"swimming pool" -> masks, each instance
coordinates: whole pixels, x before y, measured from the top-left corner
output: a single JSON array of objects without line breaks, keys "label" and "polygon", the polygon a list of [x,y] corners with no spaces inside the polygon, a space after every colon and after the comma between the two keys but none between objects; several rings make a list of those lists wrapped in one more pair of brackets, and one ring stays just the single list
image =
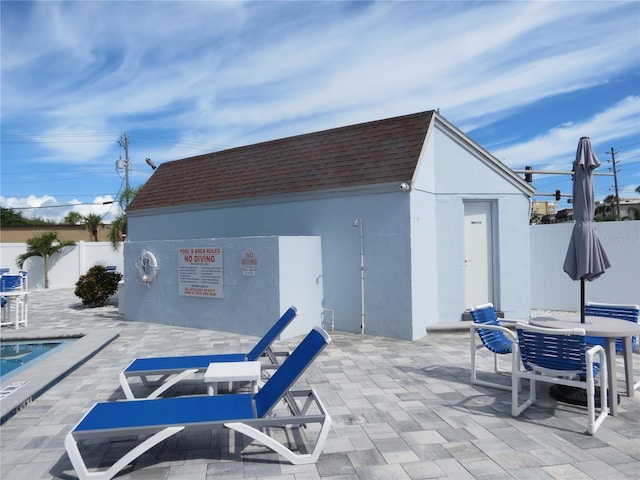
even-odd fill
[{"label": "swimming pool", "polygon": [[5,342],[0,342],[0,379],[4,382],[22,367],[35,361],[43,359],[46,355],[54,349],[66,343],[71,343],[74,339],[52,339],[48,340],[32,340]]},{"label": "swimming pool", "polygon": [[2,376],[0,384],[0,426],[18,411],[24,408],[46,391],[96,354],[112,341],[119,336],[119,330],[115,328],[94,328],[89,330],[73,329],[66,330],[63,334],[57,329],[40,329],[12,331],[3,331],[3,336],[0,345],[14,344],[63,343],[50,349],[33,360]]}]

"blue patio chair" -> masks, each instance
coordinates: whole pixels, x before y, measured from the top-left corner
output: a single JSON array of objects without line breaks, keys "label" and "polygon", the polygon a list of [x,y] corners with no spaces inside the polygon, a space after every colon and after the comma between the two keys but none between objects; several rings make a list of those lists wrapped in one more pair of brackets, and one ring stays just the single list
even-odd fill
[{"label": "blue patio chair", "polygon": [[210,363],[223,362],[257,361],[263,356],[267,356],[266,368],[276,368],[278,364],[278,356],[287,355],[281,352],[274,352],[271,347],[274,342],[297,315],[297,307],[291,306],[265,334],[248,353],[232,353],[197,355],[138,358],[133,360],[120,374],[119,378],[121,386],[126,397],[131,400],[136,398],[129,383],[129,379],[133,377],[140,378],[145,386],[156,386],[157,388],[145,397],[150,399],[158,397],[175,384],[196,373],[206,371]]},{"label": "blue patio chair", "polygon": [[[315,327],[303,340],[256,394],[236,394],[212,396],[196,396],[98,403],[93,406],[65,438],[65,449],[80,480],[96,479],[108,480],[148,450],[181,431],[206,431],[218,427],[234,430],[253,439],[281,455],[292,464],[308,464],[317,462],[331,426],[331,418],[314,389],[295,391],[291,389],[302,374],[332,339],[322,328]],[[151,435],[124,455],[105,471],[90,472],[81,454],[78,442],[87,439],[95,452],[97,442],[119,437],[137,437],[141,435]],[[307,448],[300,448],[298,453],[269,435],[271,429],[279,431],[283,428],[298,429],[308,424],[319,424],[320,428],[316,435],[315,443],[307,454]],[[295,444],[301,436],[289,431],[280,437],[288,444]],[[291,409],[288,401],[282,401],[288,393],[291,398],[302,399],[295,410]],[[211,439],[207,438],[201,448],[207,448]]]},{"label": "blue patio chair", "polygon": [[[510,370],[500,370],[499,365],[498,356],[512,353],[512,345],[517,340],[513,331],[501,325],[494,307],[491,303],[488,303],[471,308],[470,311],[473,321],[470,327],[471,380],[471,384],[486,386],[506,390],[511,390],[511,385],[483,380],[478,379],[476,355],[477,350],[484,348],[493,353],[494,361],[494,372],[497,374],[510,374]],[[477,345],[476,339],[476,332],[482,343]]]},{"label": "blue patio chair", "polygon": [[[16,328],[21,324],[26,326],[26,320],[25,301],[22,296],[14,297],[11,300],[7,297],[1,295],[2,292],[11,292],[19,290],[24,290],[25,277],[20,274],[11,274],[5,273],[0,276],[0,309],[1,307],[0,322],[3,325],[8,325],[13,323]],[[17,309],[16,314],[16,318],[14,322],[9,321],[10,311],[9,313],[10,305]]]},{"label": "blue patio chair", "polygon": [[[640,319],[640,306],[629,304],[614,304],[587,302],[585,306],[585,316],[594,316],[605,317],[629,321],[639,323]],[[587,336],[586,340],[588,345],[598,345],[605,346],[605,339],[601,337],[597,337]],[[619,338],[616,341],[616,351],[623,352],[623,340]],[[632,337],[632,350],[637,349],[637,337]]]},{"label": "blue patio chair", "polygon": [[23,289],[23,276],[20,274],[2,274],[0,277],[0,291],[6,292],[18,290]]},{"label": "blue patio chair", "polygon": [[[607,399],[607,372],[604,348],[598,345],[587,348],[584,329],[558,329],[538,327],[518,322],[516,326],[517,341],[514,345],[514,351],[512,369],[512,416],[517,417],[536,401],[536,381],[573,387],[586,390],[587,402],[587,432],[593,436],[608,414]],[[520,379],[529,379],[529,398],[520,405],[518,387]],[[600,385],[600,413],[596,419],[595,412],[595,381],[597,377]],[[598,361],[593,361],[596,356]]]},{"label": "blue patio chair", "polygon": [[[585,315],[592,316],[606,317],[640,323],[640,306],[632,304],[611,304],[605,303],[587,302],[585,306]],[[587,336],[586,341],[588,345],[600,345],[605,347],[606,342],[604,338],[598,337]],[[624,352],[623,338],[617,338],[615,343],[617,352]],[[638,347],[638,335],[631,338],[631,349],[633,353]],[[640,381],[633,384],[634,390],[640,390]]]}]

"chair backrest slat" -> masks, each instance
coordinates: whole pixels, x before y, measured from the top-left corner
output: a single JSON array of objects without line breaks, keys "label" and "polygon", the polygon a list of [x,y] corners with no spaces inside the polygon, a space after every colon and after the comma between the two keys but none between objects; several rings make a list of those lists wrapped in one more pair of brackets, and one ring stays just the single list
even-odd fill
[{"label": "chair backrest slat", "polygon": [[291,306],[269,330],[251,350],[247,355],[247,360],[252,361],[257,361],[266,351],[278,337],[297,315],[297,309],[293,306]]},{"label": "chair backrest slat", "polygon": [[[589,302],[585,305],[585,315],[590,316],[596,316],[624,320],[639,323],[640,319],[640,306],[628,304],[609,304]],[[588,344],[605,346],[605,339],[601,337],[587,337]],[[619,338],[616,341],[616,351],[623,351],[623,340]],[[635,350],[637,343],[636,337],[632,337],[632,349]]]},{"label": "chair backrest slat", "polygon": [[8,292],[23,288],[22,287],[23,278],[22,275],[16,274],[5,274],[0,277],[0,291]]},{"label": "chair backrest slat", "polygon": [[[511,350],[511,340],[506,337],[502,331],[479,328],[478,334],[482,342],[486,348],[495,353],[509,353]],[[479,324],[500,326],[500,324],[493,304],[486,304],[471,309],[471,315],[474,323]]]},{"label": "chair backrest slat", "polygon": [[315,327],[302,341],[268,380],[255,396],[256,413],[258,418],[262,418],[270,412],[318,355],[331,340],[330,336],[321,327]]},{"label": "chair backrest slat", "polygon": [[517,330],[520,353],[523,365],[527,370],[531,370],[534,366],[557,370],[576,371],[583,372],[587,370],[585,357],[586,344],[584,335],[555,334],[533,331],[518,327]]},{"label": "chair backrest slat", "polygon": [[640,314],[640,306],[636,305],[612,305],[587,303],[585,306],[585,315],[598,316],[626,320],[638,323],[638,319]]}]

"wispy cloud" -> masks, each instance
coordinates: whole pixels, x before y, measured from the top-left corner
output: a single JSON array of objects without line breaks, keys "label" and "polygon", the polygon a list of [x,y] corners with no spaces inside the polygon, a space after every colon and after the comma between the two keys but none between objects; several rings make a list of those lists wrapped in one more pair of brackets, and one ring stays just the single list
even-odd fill
[{"label": "wispy cloud", "polygon": [[539,165],[545,168],[559,166],[557,160],[559,156],[571,156],[575,154],[579,137],[597,135],[599,144],[609,143],[621,137],[637,135],[639,126],[640,96],[631,96],[624,99],[610,108],[594,115],[581,122],[563,124],[553,127],[542,135],[533,138],[525,142],[507,148],[492,150],[494,155],[508,164],[520,164],[526,161],[533,165]]}]

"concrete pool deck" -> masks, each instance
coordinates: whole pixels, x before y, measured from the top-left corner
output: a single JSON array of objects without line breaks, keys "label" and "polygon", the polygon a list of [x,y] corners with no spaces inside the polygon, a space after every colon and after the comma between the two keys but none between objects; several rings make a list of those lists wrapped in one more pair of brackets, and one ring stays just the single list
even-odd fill
[{"label": "concrete pool deck", "polygon": [[[611,479],[640,478],[640,391],[632,399],[621,393],[618,417],[608,417],[595,436],[586,435],[586,409],[558,403],[549,396],[547,385],[539,385],[539,402],[514,419],[510,414],[510,392],[469,385],[469,332],[436,331],[415,342],[330,331],[333,341],[299,380],[300,388],[313,387],[320,395],[333,419],[333,427],[317,464],[294,466],[262,447],[224,429],[209,433],[182,434],[150,450],[115,478],[133,480],[281,479],[285,480],[452,479]],[[125,321],[114,305],[93,309],[82,308],[72,289],[33,292],[29,305],[29,327],[17,331],[3,326],[1,333],[3,341],[11,336],[40,335],[45,330],[59,336],[73,332],[83,332],[111,338],[57,382],[0,425],[0,476],[1,480],[77,479],[64,449],[64,437],[95,402],[123,400],[124,396],[118,384],[118,374],[134,357],[248,351],[255,343],[255,337],[149,323]],[[122,452],[122,442],[89,443],[91,467],[104,466]],[[203,384],[188,384],[176,393],[206,393]],[[633,353],[635,379],[640,379],[640,353]],[[493,358],[480,354],[480,366],[490,370]],[[299,337],[278,343],[280,347],[295,347]]]}]

